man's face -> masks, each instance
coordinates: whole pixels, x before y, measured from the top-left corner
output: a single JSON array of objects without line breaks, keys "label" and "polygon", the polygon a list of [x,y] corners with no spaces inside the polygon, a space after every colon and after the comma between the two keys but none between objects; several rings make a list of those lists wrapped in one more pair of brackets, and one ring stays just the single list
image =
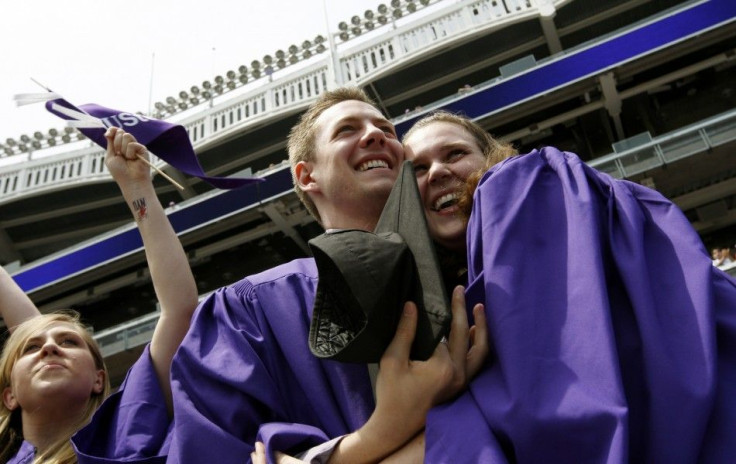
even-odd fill
[{"label": "man's face", "polygon": [[[337,104],[324,111],[315,121],[315,155],[312,161],[299,163],[301,167],[297,167],[297,174],[302,188],[310,194],[319,211],[325,228],[352,228],[368,230],[373,229],[398,174],[403,158],[403,149],[397,138],[393,125],[374,107],[361,101],[349,100]],[[306,172],[308,177],[302,176]]]}]

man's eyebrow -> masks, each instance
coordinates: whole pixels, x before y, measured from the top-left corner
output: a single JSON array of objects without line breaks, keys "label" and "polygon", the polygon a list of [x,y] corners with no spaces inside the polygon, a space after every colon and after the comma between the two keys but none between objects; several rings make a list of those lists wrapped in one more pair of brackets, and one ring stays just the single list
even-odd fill
[{"label": "man's eyebrow", "polygon": [[333,126],[338,126],[341,124],[345,123],[354,122],[360,119],[358,117],[350,115],[346,115],[334,121]]}]

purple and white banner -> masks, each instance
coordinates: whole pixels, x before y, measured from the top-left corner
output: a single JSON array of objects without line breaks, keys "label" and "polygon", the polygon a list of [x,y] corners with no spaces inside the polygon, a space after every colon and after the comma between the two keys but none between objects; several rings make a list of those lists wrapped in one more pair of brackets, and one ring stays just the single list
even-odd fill
[{"label": "purple and white banner", "polygon": [[187,133],[183,126],[145,116],[141,114],[131,113],[108,108],[95,104],[87,104],[76,107],[54,92],[37,94],[24,94],[15,96],[18,105],[45,101],[47,110],[53,114],[68,121],[68,125],[76,128],[91,140],[106,150],[107,142],[104,136],[107,128],[111,126],[120,127],[135,137],[138,142],[146,146],[148,150],[167,163],[185,173],[203,180],[220,189],[231,189],[264,180],[256,177],[232,178],[206,176],[195,154]]}]

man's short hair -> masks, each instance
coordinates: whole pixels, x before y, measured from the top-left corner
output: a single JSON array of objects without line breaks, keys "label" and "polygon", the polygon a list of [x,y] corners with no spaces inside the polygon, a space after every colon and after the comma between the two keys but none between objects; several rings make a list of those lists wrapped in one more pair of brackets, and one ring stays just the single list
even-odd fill
[{"label": "man's short hair", "polygon": [[314,159],[315,151],[315,124],[318,117],[329,108],[341,102],[354,100],[363,102],[375,107],[375,103],[362,89],[355,87],[345,87],[323,93],[301,116],[297,124],[293,126],[288,137],[287,146],[295,192],[313,217],[321,224],[321,217],[312,199],[298,186],[295,168],[300,161],[310,161]]}]

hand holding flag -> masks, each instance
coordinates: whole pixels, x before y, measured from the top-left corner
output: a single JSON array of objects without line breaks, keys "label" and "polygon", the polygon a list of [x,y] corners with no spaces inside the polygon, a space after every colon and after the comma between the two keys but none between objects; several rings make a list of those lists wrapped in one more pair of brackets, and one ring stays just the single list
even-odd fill
[{"label": "hand holding flag", "polygon": [[123,130],[116,127],[111,127],[106,130],[104,135],[107,141],[107,147],[105,163],[110,173],[122,189],[135,188],[135,184],[151,184],[151,179],[150,170],[144,161],[147,161],[147,150],[145,146],[137,142],[134,137]]},{"label": "hand holding flag", "polygon": [[50,91],[43,93],[15,95],[16,105],[21,105],[46,101],[47,110],[63,119],[67,120],[69,125],[76,128],[101,147],[107,149],[106,130],[110,127],[118,127],[123,129],[160,158],[181,171],[204,180],[217,188],[231,189],[264,180],[256,177],[236,178],[214,177],[205,174],[195,154],[187,133],[183,126],[165,121],[149,118],[141,114],[127,113],[93,104],[74,106],[59,95]]}]

